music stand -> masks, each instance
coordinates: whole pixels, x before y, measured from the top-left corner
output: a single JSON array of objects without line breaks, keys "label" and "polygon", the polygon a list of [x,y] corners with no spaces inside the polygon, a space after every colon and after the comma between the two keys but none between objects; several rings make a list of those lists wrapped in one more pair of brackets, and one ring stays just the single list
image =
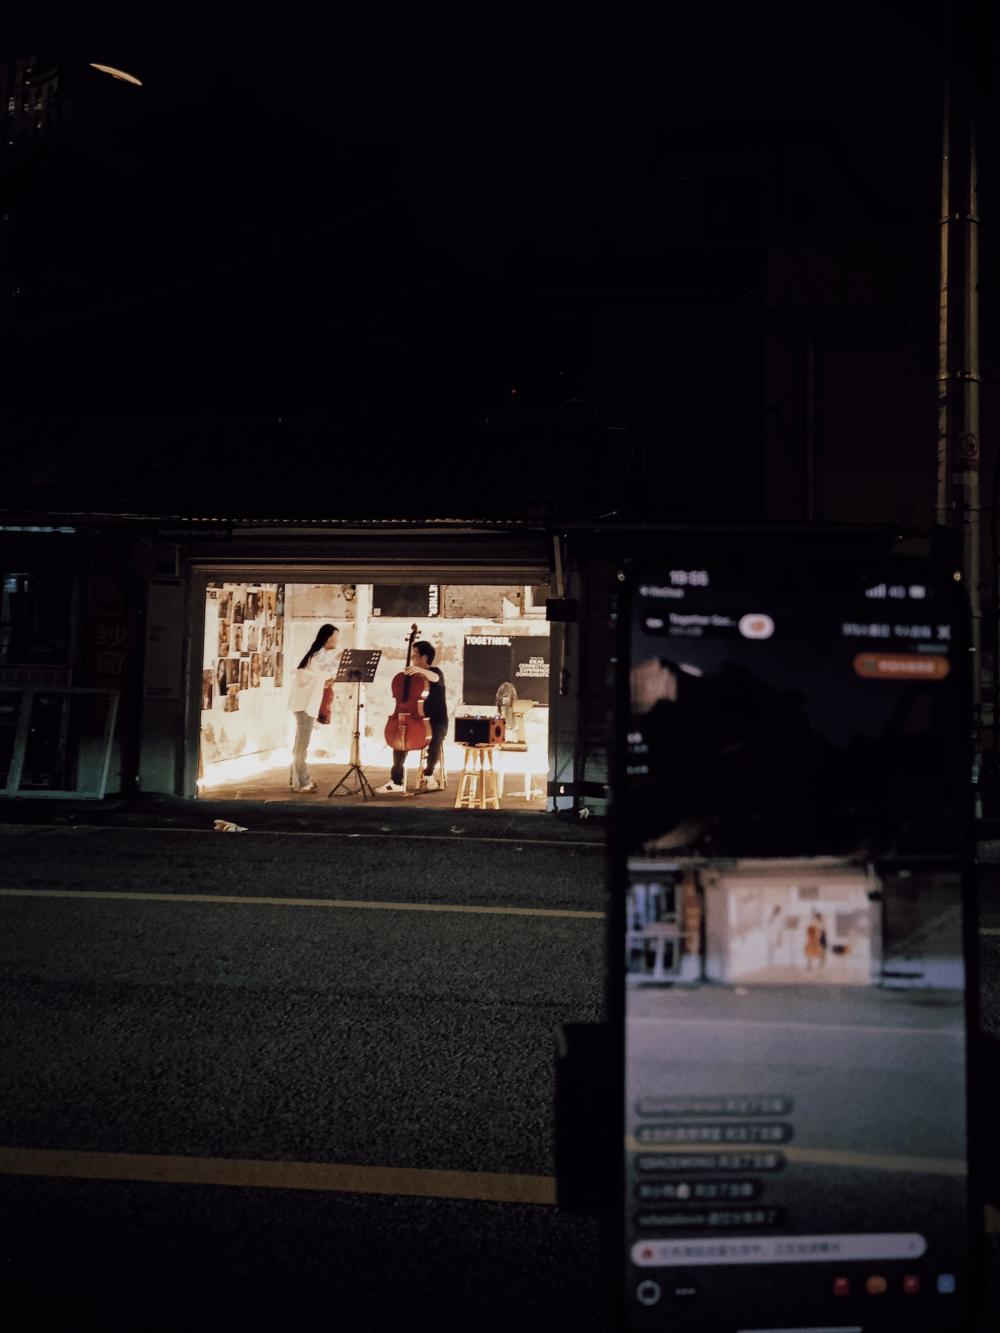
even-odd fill
[{"label": "music stand", "polygon": [[346,787],[342,795],[362,795],[365,800],[375,794],[360,764],[360,713],[362,706],[360,699],[360,687],[362,683],[372,683],[383,650],[353,649],[344,649],[341,654],[335,681],[353,683],[356,687],[356,716],[351,748],[350,765],[347,771],[328,795],[327,799],[335,795],[352,777],[355,783],[354,787]]}]

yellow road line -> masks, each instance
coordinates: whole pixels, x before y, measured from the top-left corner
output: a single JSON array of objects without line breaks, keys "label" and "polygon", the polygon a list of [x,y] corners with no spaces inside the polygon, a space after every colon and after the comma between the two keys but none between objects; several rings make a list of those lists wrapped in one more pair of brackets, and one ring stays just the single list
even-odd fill
[{"label": "yellow road line", "polygon": [[[544,1176],[260,1160],[71,1151],[0,1147],[0,1175],[232,1187],[265,1188],[481,1201],[552,1206],[556,1199],[555,1178]],[[983,1213],[986,1234],[1000,1234],[1000,1210],[988,1204]]]},{"label": "yellow road line", "polygon": [[222,895],[202,893],[171,893],[0,888],[0,897],[195,903],[308,907],[318,908],[496,915],[580,919],[603,919],[603,913],[578,910],[390,902],[366,900],[347,900],[247,895]]},{"label": "yellow road line", "polygon": [[555,1204],[555,1180],[545,1176],[245,1159],[88,1152],[0,1147],[0,1174],[100,1180],[302,1190],[546,1205]]},{"label": "yellow road line", "polygon": [[[605,918],[605,912],[563,909],[518,908],[497,906],[474,906],[447,904],[413,904],[390,902],[256,896],[252,895],[162,894],[145,892],[66,890],[44,890],[0,888],[0,897],[34,897],[153,901],[203,902],[355,909],[491,914],[601,920]],[[1000,936],[1000,928],[982,927],[978,934],[986,936]]]},{"label": "yellow road line", "polygon": [[[776,1144],[776,1150],[780,1151],[789,1161],[809,1165],[842,1167],[851,1169],[872,1170],[953,1176],[966,1176],[968,1172],[965,1160],[961,1159],[872,1154],[830,1149],[789,1147]],[[713,1150],[720,1145],[701,1145],[646,1144],[628,1135],[626,1145],[630,1151],[644,1153],[703,1153],[708,1149]],[[723,1145],[727,1150],[741,1145]]]}]

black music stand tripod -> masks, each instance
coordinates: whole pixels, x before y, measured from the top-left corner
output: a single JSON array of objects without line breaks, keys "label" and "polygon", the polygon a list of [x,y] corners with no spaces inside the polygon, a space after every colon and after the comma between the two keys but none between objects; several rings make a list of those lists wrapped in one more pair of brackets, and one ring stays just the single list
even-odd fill
[{"label": "black music stand tripod", "polygon": [[[335,681],[353,683],[356,687],[356,715],[351,747],[350,765],[347,771],[328,795],[327,799],[334,796],[344,787],[343,795],[350,796],[362,795],[365,800],[375,794],[360,764],[361,749],[360,744],[360,713],[362,706],[360,698],[360,687],[362,683],[372,683],[383,650],[353,649],[344,649],[341,654]],[[353,786],[347,785],[351,779],[355,780]]]}]

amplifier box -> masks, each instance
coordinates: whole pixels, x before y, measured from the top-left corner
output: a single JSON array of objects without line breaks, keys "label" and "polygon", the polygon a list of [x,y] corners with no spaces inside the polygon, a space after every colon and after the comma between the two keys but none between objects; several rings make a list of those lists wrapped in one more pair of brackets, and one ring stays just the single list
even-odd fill
[{"label": "amplifier box", "polygon": [[455,721],[455,729],[454,738],[456,743],[468,745],[490,745],[502,743],[505,739],[506,727],[505,720],[498,716],[456,716]]}]

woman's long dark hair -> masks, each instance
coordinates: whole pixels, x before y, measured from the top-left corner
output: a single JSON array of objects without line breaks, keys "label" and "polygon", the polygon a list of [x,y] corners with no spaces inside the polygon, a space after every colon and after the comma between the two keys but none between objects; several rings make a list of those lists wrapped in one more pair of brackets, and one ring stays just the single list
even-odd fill
[{"label": "woman's long dark hair", "polygon": [[307,668],[312,657],[325,646],[330,637],[337,632],[338,627],[331,624],[325,624],[320,627],[312,644],[299,664],[299,668]]}]

